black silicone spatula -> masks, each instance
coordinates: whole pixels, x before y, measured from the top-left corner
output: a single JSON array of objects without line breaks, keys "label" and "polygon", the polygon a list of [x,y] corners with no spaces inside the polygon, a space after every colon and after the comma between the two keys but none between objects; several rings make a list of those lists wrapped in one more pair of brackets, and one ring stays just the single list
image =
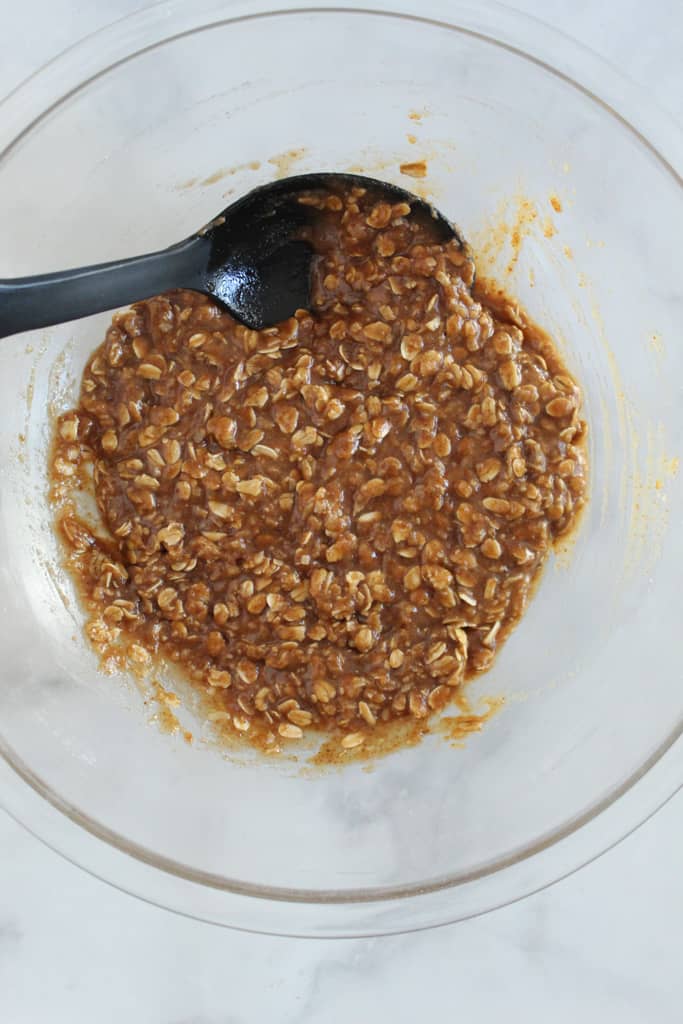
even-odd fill
[{"label": "black silicone spatula", "polygon": [[235,318],[253,329],[262,329],[290,317],[296,309],[309,307],[313,248],[301,238],[302,228],[320,215],[315,207],[298,203],[298,197],[317,189],[363,187],[378,201],[407,202],[411,208],[410,217],[419,218],[430,225],[435,241],[460,240],[452,224],[427,203],[401,188],[372,178],[351,174],[319,173],[288,177],[255,189],[228,207],[205,228],[181,242],[154,253],[102,264],[25,278],[0,280],[0,337],[57,324],[125,305],[180,287],[205,293],[224,305]]}]

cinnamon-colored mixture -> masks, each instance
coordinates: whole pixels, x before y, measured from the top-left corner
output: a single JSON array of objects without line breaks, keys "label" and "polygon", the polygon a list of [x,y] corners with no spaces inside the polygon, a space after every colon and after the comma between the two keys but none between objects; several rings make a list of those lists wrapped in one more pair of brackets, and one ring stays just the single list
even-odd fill
[{"label": "cinnamon-colored mixture", "polygon": [[[521,616],[552,542],[571,527],[584,498],[586,469],[579,389],[547,338],[510,305],[472,289],[473,263],[457,241],[434,245],[403,204],[374,203],[358,190],[307,196],[323,212],[312,309],[259,333],[242,327],[204,296],[186,291],[155,298],[118,315],[84,370],[79,407],[59,417],[52,467],[60,528],[90,616],[88,635],[105,652],[124,648],[135,662],[160,653],[218,701],[233,728],[273,744],[300,739],[307,729],[336,731],[344,748],[359,746],[377,724],[411,716],[423,718],[446,705],[469,674],[483,672]],[[95,532],[77,515],[77,491],[94,491],[103,526]]]}]

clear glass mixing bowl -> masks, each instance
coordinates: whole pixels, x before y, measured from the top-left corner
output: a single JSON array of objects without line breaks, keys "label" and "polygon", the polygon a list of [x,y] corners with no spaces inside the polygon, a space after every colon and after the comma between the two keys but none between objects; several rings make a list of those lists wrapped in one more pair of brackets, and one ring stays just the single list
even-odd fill
[{"label": "clear glass mixing bowl", "polygon": [[236,927],[297,934],[340,935],[396,931],[459,919],[519,898],[578,867],[629,832],[674,792],[682,777],[683,663],[679,634],[683,491],[676,460],[683,446],[680,244],[683,232],[681,133],[613,70],[546,26],[493,4],[428,1],[419,8],[395,0],[395,11],[275,4],[174,0],[135,14],[82,42],[43,69],[0,106],[0,276],[30,274],[159,248],[195,230],[240,192],[283,171],[359,168],[410,185],[398,165],[426,157],[429,177],[419,182],[474,243],[481,270],[498,276],[558,338],[586,393],[592,472],[591,502],[574,544],[549,566],[531,609],[491,673],[472,686],[472,696],[506,695],[506,707],[459,750],[437,736],[378,762],[370,773],[357,764],[336,772],[302,774],[292,762],[230,757],[201,740],[192,745],[149,726],[150,709],[132,684],[103,676],[81,636],[81,614],[61,569],[46,502],[46,450],[51,412],[72,399],[83,361],[104,333],[105,315],[0,344],[0,581],[2,664],[0,671],[0,803],[63,854],[122,888],[182,912]]}]

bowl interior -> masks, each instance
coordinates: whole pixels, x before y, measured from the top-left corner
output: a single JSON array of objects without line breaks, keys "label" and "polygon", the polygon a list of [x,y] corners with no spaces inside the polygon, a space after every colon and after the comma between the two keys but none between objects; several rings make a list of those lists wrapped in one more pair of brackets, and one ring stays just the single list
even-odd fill
[{"label": "bowl interior", "polygon": [[[683,495],[676,459],[683,445],[678,244],[683,232],[681,189],[658,156],[593,98],[547,68],[482,37],[418,19],[329,9],[220,22],[161,42],[108,68],[50,109],[0,160],[0,275],[14,277],[161,248],[196,229],[242,192],[279,174],[319,170],[359,170],[424,190],[473,242],[481,271],[500,280],[556,338],[584,390],[590,431],[591,499],[575,540],[549,564],[530,610],[491,672],[471,687],[472,700],[504,695],[505,708],[457,750],[437,735],[366,768],[357,764],[339,772],[303,772],[291,761],[227,755],[205,740],[197,722],[193,746],[148,724],[154,709],[126,679],[104,677],[81,636],[82,616],[61,566],[46,500],[46,459],[51,415],[72,402],[85,358],[103,337],[107,315],[3,342],[0,348],[0,461],[1,740],[6,755],[39,778],[52,796],[110,841],[191,877],[267,894],[353,899],[473,878],[539,849],[608,802],[678,735],[682,724],[681,657],[675,625]],[[429,175],[419,183],[400,174],[400,163],[425,158]]]}]

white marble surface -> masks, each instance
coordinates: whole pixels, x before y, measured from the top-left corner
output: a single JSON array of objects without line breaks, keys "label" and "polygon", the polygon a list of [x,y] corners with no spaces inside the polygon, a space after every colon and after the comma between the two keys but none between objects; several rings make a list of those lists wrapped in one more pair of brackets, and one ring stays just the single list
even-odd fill
[{"label": "white marble surface", "polygon": [[[461,1018],[471,1024],[503,1020],[563,1024],[580,1019],[591,1024],[678,1024],[683,1018],[683,976],[680,969],[683,941],[682,798],[680,794],[645,826],[609,854],[571,878],[524,902],[474,921],[421,934],[369,940],[329,942],[275,939],[234,933],[176,917],[111,889],[58,857],[0,812],[0,1021],[4,1024],[77,1024],[126,1022],[145,1024],[335,1024],[355,1019],[397,1022]],[[516,6],[545,17],[621,66],[678,119],[683,121],[683,8],[678,0],[517,0]],[[0,95],[79,36],[142,5],[132,0],[27,0],[11,5],[4,0]]]}]

